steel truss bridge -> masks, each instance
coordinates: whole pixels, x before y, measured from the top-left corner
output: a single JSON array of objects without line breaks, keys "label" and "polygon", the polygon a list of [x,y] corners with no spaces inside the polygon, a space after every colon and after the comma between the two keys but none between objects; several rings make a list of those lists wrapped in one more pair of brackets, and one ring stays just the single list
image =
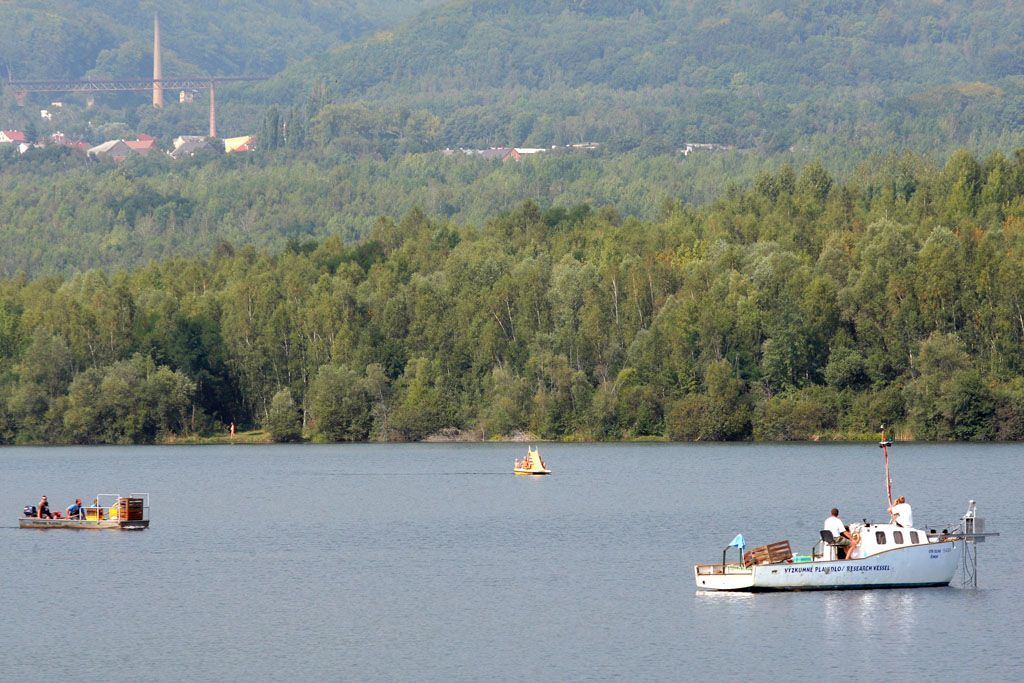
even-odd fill
[{"label": "steel truss bridge", "polygon": [[209,137],[217,137],[215,94],[218,83],[249,82],[268,80],[268,76],[197,76],[182,78],[89,80],[9,80],[4,83],[13,92],[19,105],[24,105],[28,93],[66,92],[73,93],[88,93],[163,90],[209,90]]},{"label": "steel truss bridge", "polygon": [[267,80],[268,76],[234,76],[230,77],[210,76],[201,76],[197,77],[153,79],[73,80],[7,80],[6,84],[10,90],[16,93],[70,92],[83,93],[98,92],[143,91],[152,90],[155,86],[171,90],[198,90],[207,89],[220,83],[235,82],[247,82]]}]

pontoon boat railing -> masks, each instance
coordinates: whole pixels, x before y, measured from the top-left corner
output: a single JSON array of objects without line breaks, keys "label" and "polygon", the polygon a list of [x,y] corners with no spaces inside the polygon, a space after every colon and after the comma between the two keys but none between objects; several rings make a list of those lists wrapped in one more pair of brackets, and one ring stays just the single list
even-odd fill
[{"label": "pontoon boat railing", "polygon": [[[118,502],[121,498],[141,498],[143,501],[143,520],[149,520],[150,502],[150,493],[129,493],[126,497],[119,494],[97,494],[94,500],[97,505],[88,507],[98,507],[102,509],[107,509]],[[113,505],[105,505],[102,501],[109,498],[113,499]]]}]

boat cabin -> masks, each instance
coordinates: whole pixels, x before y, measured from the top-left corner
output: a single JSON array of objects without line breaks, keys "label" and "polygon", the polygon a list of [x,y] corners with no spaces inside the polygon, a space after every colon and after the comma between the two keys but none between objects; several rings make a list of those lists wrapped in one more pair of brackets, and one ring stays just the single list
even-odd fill
[{"label": "boat cabin", "polygon": [[[929,543],[929,536],[924,530],[903,527],[890,523],[880,524],[870,523],[866,524],[856,523],[849,526],[850,535],[859,535],[859,542],[853,552],[853,557],[845,559],[862,559],[885,551],[908,546],[921,545]],[[832,561],[838,559],[836,546],[823,540],[817,544],[812,555],[814,561]]]}]

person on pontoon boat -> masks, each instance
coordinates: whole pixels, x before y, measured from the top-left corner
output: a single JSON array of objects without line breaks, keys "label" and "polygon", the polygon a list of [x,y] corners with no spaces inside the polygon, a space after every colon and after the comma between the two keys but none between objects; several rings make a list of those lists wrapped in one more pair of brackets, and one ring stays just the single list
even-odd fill
[{"label": "person on pontoon boat", "polygon": [[833,544],[837,549],[837,553],[841,553],[844,557],[839,557],[840,560],[850,556],[848,550],[851,544],[851,537],[844,524],[839,517],[839,510],[832,507],[830,516],[824,521],[823,528],[831,533],[834,539]]},{"label": "person on pontoon boat", "polygon": [[84,510],[81,499],[76,499],[75,503],[67,508],[67,518],[72,519],[80,519],[84,517]]},{"label": "person on pontoon boat", "polygon": [[44,518],[53,519],[53,515],[49,509],[47,497],[43,495],[37,507],[37,518],[41,519]]},{"label": "person on pontoon boat", "polygon": [[905,496],[899,496],[888,510],[892,517],[894,523],[901,527],[907,528],[913,526],[912,508],[906,501]]}]

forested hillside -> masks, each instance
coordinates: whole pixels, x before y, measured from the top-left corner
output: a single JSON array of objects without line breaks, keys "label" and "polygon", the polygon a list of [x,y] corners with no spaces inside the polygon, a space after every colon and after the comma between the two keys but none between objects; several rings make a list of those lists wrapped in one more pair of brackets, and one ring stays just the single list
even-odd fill
[{"label": "forested hillside", "polygon": [[933,2],[929,0],[869,0],[864,2],[781,0],[732,1],[646,0],[628,3],[599,0],[459,0],[425,13],[397,30],[337,49],[330,55],[293,68],[279,82],[281,98],[299,96],[295,83],[324,76],[341,101],[373,101],[378,108],[426,108],[443,120],[443,140],[450,145],[524,144],[541,145],[596,140],[621,148],[665,151],[688,141],[717,142],[778,152],[793,147],[850,158],[896,146],[944,156],[960,145],[983,149],[1020,147],[1024,105],[1024,16],[1011,0]]},{"label": "forested hillside", "polygon": [[135,1],[131,0],[19,0],[0,2],[0,63],[3,79],[51,79],[91,77],[104,78],[146,78],[152,76],[153,17],[158,11],[161,16],[165,74],[169,77],[203,74],[277,73],[291,60],[310,56],[399,21],[444,0],[247,0],[243,2],[200,2],[196,0]]},{"label": "forested hillside", "polygon": [[206,258],[173,259],[111,274],[93,270],[69,277],[13,278],[0,284],[0,440],[24,442],[137,442],[197,430],[222,429],[227,422],[268,426],[279,439],[304,434],[323,440],[419,439],[446,428],[470,429],[485,437],[527,430],[548,438],[784,439],[869,433],[882,421],[920,439],[1024,439],[1024,155],[978,159],[961,151],[936,171],[908,157],[879,165],[856,183],[838,183],[818,164],[760,175],[749,190],[733,189],[703,209],[667,204],[658,220],[623,219],[613,208],[565,207],[540,211],[532,202],[477,226],[462,227],[412,211],[399,221],[381,220],[366,240],[350,246],[335,237],[273,253],[222,245]]},{"label": "forested hillside", "polygon": [[150,259],[207,254],[221,241],[281,250],[291,241],[339,235],[350,241],[368,233],[379,216],[398,217],[415,207],[460,223],[478,224],[531,198],[541,205],[587,203],[597,206],[613,204],[623,215],[656,218],[666,202],[703,203],[717,197],[729,179],[752,179],[759,168],[777,163],[742,154],[681,157],[611,156],[592,152],[552,155],[519,163],[502,163],[464,155],[423,154],[395,155],[387,160],[341,153],[326,160],[260,152],[248,157],[213,155],[179,162],[158,154],[120,164],[91,162],[60,147],[22,155],[0,148],[0,277],[20,272],[69,274],[90,267],[123,268],[144,264]]},{"label": "forested hillside", "polygon": [[[205,101],[179,105],[173,92],[163,110],[153,111],[147,93],[98,93],[94,107],[86,111],[84,95],[49,93],[30,95],[27,106],[19,107],[4,82],[8,79],[152,78],[153,16],[159,11],[161,23],[163,72],[167,78],[203,75],[275,75],[292,62],[323,53],[342,44],[396,24],[445,0],[264,0],[206,3],[194,0],[136,1],[118,0],[23,0],[0,3],[0,126],[50,133],[56,130],[94,142],[144,132],[161,138],[163,145],[178,134],[203,133],[206,129]],[[270,100],[259,98],[257,85],[225,86],[219,93],[222,134],[245,134],[258,122]],[[66,104],[51,123],[38,120],[38,111],[56,99]]]},{"label": "forested hillside", "polygon": [[[403,154],[402,145],[364,144],[401,137],[411,115],[431,149],[462,146],[515,145],[540,146],[598,140],[611,150],[670,154],[686,142],[712,142],[773,153],[789,150],[845,171],[872,154],[907,148],[939,160],[961,146],[981,153],[1024,146],[1024,17],[1011,0],[869,0],[865,2],[782,0],[730,1],[648,0],[626,3],[597,0],[308,0],[298,3],[260,2],[209,6],[187,0],[159,4],[164,26],[165,73],[280,74],[267,84],[224,87],[221,115],[233,131],[252,131],[270,106],[301,127],[318,127],[322,135],[305,137],[301,146],[375,155]],[[151,14],[157,3],[33,1],[13,5],[0,26],[0,63],[17,77],[150,76]],[[168,139],[183,132],[203,132],[203,105],[171,105],[156,113],[137,95],[103,95],[89,117],[65,116],[64,128],[97,136],[105,123],[118,123]],[[10,97],[0,100],[0,114],[19,115]]]},{"label": "forested hillside", "polygon": [[[918,439],[1024,439],[1024,152],[1005,156],[1024,145],[1024,17],[1009,0],[726,1],[642,0],[417,0],[200,3],[162,2],[165,74],[277,72],[272,81],[218,90],[222,133],[256,133],[256,151],[229,156],[209,150],[178,162],[160,153],[103,163],[55,144],[26,151],[0,144],[0,442],[141,442],[238,425],[267,427],[277,438],[416,440],[450,428],[492,438],[525,430],[546,438],[780,439],[860,436],[885,422]],[[29,1],[2,4],[0,68],[17,78],[149,77],[152,3]],[[135,94],[102,96],[92,109],[74,95],[58,106],[42,95],[19,108],[9,88],[0,91],[0,129],[21,128],[37,141],[58,130],[93,141],[150,133],[165,147],[175,135],[205,130],[205,102],[175,103],[156,111]],[[499,163],[457,149],[496,145],[546,146],[542,154]],[[682,156],[679,147],[695,141],[731,147]],[[584,141],[598,142],[583,149],[549,148]]]}]

